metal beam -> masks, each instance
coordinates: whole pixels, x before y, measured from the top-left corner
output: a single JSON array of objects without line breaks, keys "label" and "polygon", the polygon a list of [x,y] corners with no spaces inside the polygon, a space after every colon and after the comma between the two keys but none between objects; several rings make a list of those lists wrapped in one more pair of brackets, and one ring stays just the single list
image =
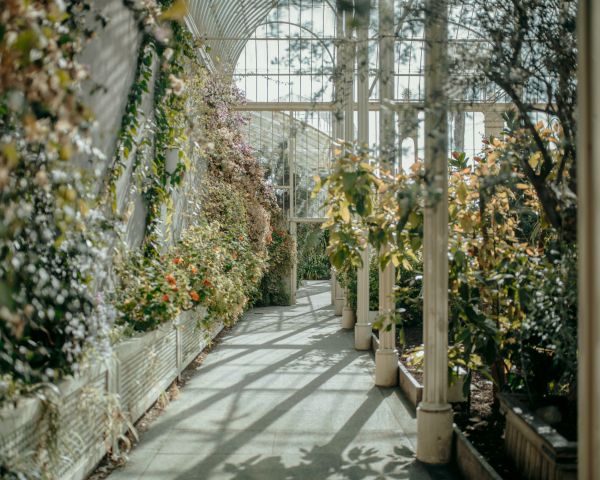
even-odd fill
[{"label": "metal beam", "polygon": [[[334,111],[338,108],[334,102],[248,102],[248,103],[236,105],[231,108],[237,111],[278,111],[282,112],[301,111]],[[503,112],[513,107],[512,103],[472,102],[449,102],[449,108],[457,108],[464,112],[476,111],[477,112]],[[424,102],[391,101],[386,103],[385,107],[397,111],[409,109],[425,110]],[[368,104],[369,111],[378,111],[382,108],[380,100],[371,100]],[[538,104],[532,104],[532,108],[541,109],[546,108],[547,104]],[[358,102],[354,102],[351,108],[355,111],[358,111]]]},{"label": "metal beam", "polygon": [[[293,116],[289,116],[289,123],[288,155],[289,189],[289,229],[294,245],[294,249],[297,249],[297,223],[293,220],[296,216],[295,211],[295,200],[296,188],[295,175],[296,167],[295,163],[296,151],[296,134]],[[290,302],[292,305],[296,304],[297,282],[297,256],[295,253],[290,274]]]},{"label": "metal beam", "polygon": [[291,221],[300,224],[300,223],[307,224],[315,224],[324,223],[329,220],[328,218],[318,217],[294,217],[289,220]]}]

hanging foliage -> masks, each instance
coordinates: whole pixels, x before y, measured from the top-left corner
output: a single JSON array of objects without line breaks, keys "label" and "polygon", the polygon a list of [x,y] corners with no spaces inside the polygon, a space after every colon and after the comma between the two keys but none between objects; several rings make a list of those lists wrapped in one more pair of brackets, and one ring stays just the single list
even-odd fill
[{"label": "hanging foliage", "polygon": [[87,74],[76,58],[86,40],[91,34],[90,4],[85,1],[26,2],[9,0],[4,2],[0,25],[0,301],[0,374],[5,378],[25,384],[55,380],[76,371],[83,352],[91,347],[100,352],[106,352],[106,335],[110,321],[105,308],[97,309],[102,300],[93,296],[91,283],[100,279],[97,265],[103,261],[104,253],[101,246],[102,218],[98,211],[91,210],[85,171],[74,167],[72,160],[77,154],[98,155],[89,142],[90,113],[78,98],[78,91]]},{"label": "hanging foliage", "polygon": [[254,251],[268,258],[269,266],[261,288],[260,302],[278,304],[289,303],[289,290],[286,286],[294,256],[295,246],[288,232],[280,209],[277,205],[272,187],[267,182],[265,173],[243,135],[243,128],[246,122],[241,113],[235,110],[234,106],[243,103],[244,99],[239,90],[229,81],[215,76],[207,81],[202,91],[206,107],[203,118],[203,133],[208,143],[207,154],[207,175],[230,185],[242,193],[248,217],[248,232]]}]

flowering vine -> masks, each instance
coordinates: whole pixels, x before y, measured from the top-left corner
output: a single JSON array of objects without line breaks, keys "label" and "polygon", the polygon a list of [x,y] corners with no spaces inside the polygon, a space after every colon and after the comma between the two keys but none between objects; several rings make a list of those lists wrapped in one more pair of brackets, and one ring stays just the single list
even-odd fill
[{"label": "flowering vine", "polygon": [[[6,0],[0,15],[0,239],[0,294],[2,306],[0,310],[0,373],[6,380],[22,385],[53,380],[76,371],[83,351],[92,345],[104,352],[109,320],[97,310],[98,301],[93,295],[91,285],[94,269],[104,254],[97,224],[103,222],[100,213],[90,208],[86,170],[73,168],[72,159],[78,154],[93,155],[88,133],[93,118],[78,96],[79,85],[87,77],[85,69],[76,58],[91,30],[87,13],[92,10],[87,1],[31,1]],[[6,393],[6,388],[0,394],[0,401]]]}]

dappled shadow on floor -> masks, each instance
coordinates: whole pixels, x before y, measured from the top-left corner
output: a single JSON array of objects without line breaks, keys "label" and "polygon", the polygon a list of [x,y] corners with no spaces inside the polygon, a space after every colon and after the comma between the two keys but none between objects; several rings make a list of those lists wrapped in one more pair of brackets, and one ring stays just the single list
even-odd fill
[{"label": "dappled shadow on floor", "polygon": [[[387,398],[396,397],[396,390],[372,387],[362,401],[353,408],[347,420],[335,433],[331,433],[329,442],[306,441],[301,423],[295,431],[286,432],[288,444],[300,446],[287,448],[275,444],[273,454],[257,454],[240,458],[235,453],[237,449],[253,442],[254,438],[266,430],[283,414],[308,395],[317,385],[309,385],[287,399],[284,405],[275,405],[246,430],[227,440],[223,437],[211,439],[214,446],[211,453],[174,477],[177,480],[212,478],[211,472],[219,470],[218,478],[227,478],[233,480],[278,480],[375,479],[454,480],[458,477],[446,468],[436,469],[425,466],[415,461],[413,447],[402,430],[398,428],[391,441],[389,425],[377,425],[383,428],[381,432],[373,431],[372,426],[367,433],[363,428],[370,423],[371,418]],[[327,371],[324,376],[328,377],[340,368]],[[313,381],[320,385],[325,379],[318,377]],[[365,433],[371,440],[364,443]]]},{"label": "dappled shadow on floor", "polygon": [[330,292],[331,288],[330,280],[326,280],[322,281],[307,281],[303,282],[302,288],[299,289],[297,293],[297,299],[301,299],[323,293]]},{"label": "dappled shadow on floor", "polygon": [[427,479],[423,472],[423,467],[415,463],[413,459],[413,453],[408,447],[395,447],[392,454],[384,455],[375,448],[366,446],[355,446],[344,456],[332,453],[326,447],[316,446],[309,450],[303,449],[299,450],[300,463],[287,467],[282,456],[271,456],[263,457],[258,455],[239,464],[225,463],[224,471],[232,474],[232,480],[265,480],[269,479],[294,480],[326,479],[330,478],[343,479]]},{"label": "dappled shadow on floor", "polygon": [[329,286],[327,282],[315,283],[294,309],[276,308],[258,309],[245,317],[212,353],[160,419],[144,434],[140,445],[132,454],[130,463],[115,476],[114,480],[222,480],[238,479],[289,480],[380,479],[446,480],[452,478],[445,469],[436,476],[414,461],[415,421],[411,410],[398,395],[398,389],[384,389],[373,386],[373,359],[369,352],[356,352],[351,332],[342,330],[329,305]]},{"label": "dappled shadow on floor", "polygon": [[[151,440],[162,435],[179,424],[186,422],[189,416],[229,396],[237,396],[263,376],[283,371],[292,366],[299,367],[309,372],[316,365],[326,369],[322,374],[317,376],[277,406],[277,410],[273,410],[254,423],[249,433],[251,438],[254,431],[267,428],[270,418],[274,420],[288,408],[292,407],[304,399],[312,392],[332,378],[351,363],[367,368],[370,364],[367,356],[357,358],[357,354],[331,349],[331,339],[337,337],[337,333],[311,335],[311,343],[303,345],[292,345],[293,350],[278,361],[269,364],[262,368],[244,375],[236,382],[226,387],[221,388],[211,396],[195,402],[188,408],[179,411],[173,415],[169,416],[167,421],[160,422],[147,432],[144,439]],[[260,344],[249,347],[264,350],[267,345]],[[206,375],[208,368],[203,367],[200,372],[199,378]],[[218,348],[225,349],[224,344]],[[274,346],[274,350],[281,349]]]}]

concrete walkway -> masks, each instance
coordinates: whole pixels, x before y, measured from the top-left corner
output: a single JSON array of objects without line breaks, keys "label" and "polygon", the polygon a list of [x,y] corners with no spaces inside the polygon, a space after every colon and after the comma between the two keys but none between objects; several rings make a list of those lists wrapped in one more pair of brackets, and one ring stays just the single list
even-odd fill
[{"label": "concrete walkway", "polygon": [[110,480],[196,480],[212,479],[305,480],[344,479],[453,479],[446,471],[429,471],[413,460],[416,437],[416,423],[413,411],[395,389],[381,389],[373,386],[374,361],[370,352],[356,352],[353,346],[353,333],[341,330],[339,318],[333,316],[328,282],[312,282],[299,292],[298,304],[292,307],[262,308],[252,309],[208,356],[198,372],[182,390],[181,394],[151,426],[131,454],[127,465],[110,476]]}]

